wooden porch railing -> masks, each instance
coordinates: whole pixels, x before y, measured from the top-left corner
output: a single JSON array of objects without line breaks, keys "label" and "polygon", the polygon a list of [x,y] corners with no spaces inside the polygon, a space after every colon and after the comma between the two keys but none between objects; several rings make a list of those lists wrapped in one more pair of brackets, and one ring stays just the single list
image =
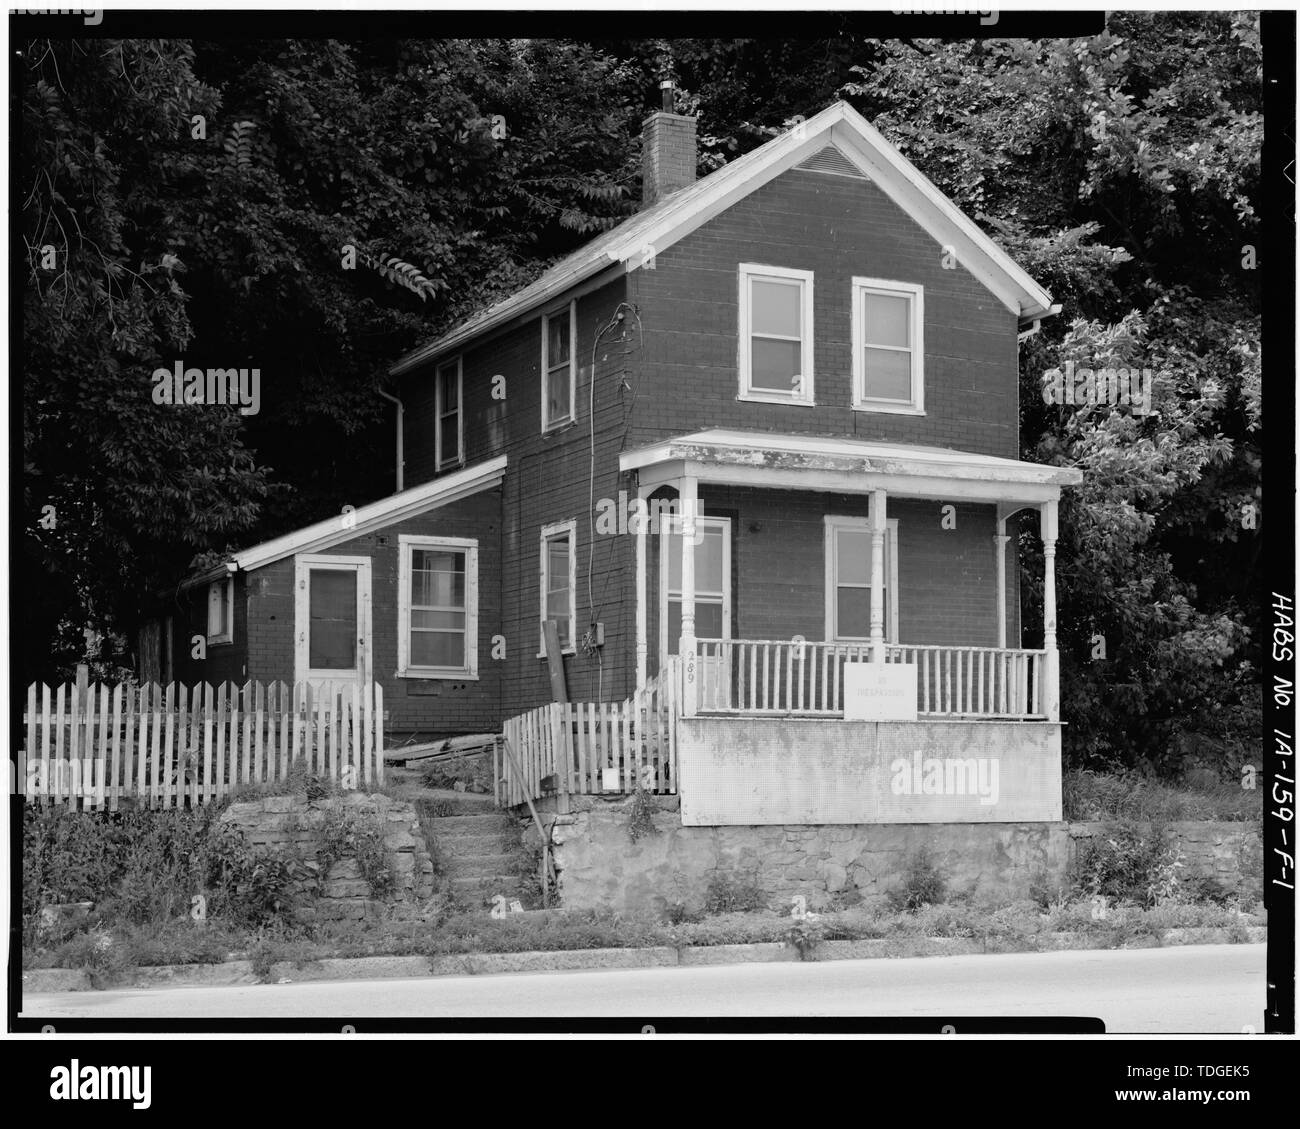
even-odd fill
[{"label": "wooden porch railing", "polygon": [[509,807],[548,795],[632,793],[639,787],[654,793],[677,793],[676,723],[678,715],[679,664],[674,659],[662,673],[630,698],[620,702],[590,703],[551,703],[505,721],[503,737],[510,745],[513,757],[498,749],[494,764],[496,804]]},{"label": "wooden porch railing", "polygon": [[[699,639],[698,645],[699,712],[836,717],[843,715],[844,665],[872,660],[869,643],[794,642],[790,640],[733,640]],[[1023,720],[1044,718],[1044,651],[971,647],[891,645],[886,646],[886,661],[915,663],[918,677],[918,716],[930,718],[978,718]]]}]

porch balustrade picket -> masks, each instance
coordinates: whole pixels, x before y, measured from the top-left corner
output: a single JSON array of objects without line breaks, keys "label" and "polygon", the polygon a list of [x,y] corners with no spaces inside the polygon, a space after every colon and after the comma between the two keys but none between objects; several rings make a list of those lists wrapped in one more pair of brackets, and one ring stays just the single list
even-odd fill
[{"label": "porch balustrade picket", "polygon": [[243,786],[286,781],[296,759],[304,758],[310,770],[351,787],[361,783],[383,783],[383,688],[378,684],[246,683],[241,687],[233,683],[186,685],[29,685],[23,717],[25,744],[20,754],[17,786],[31,802],[65,803],[91,810],[117,810],[124,805],[174,808],[216,802]]},{"label": "porch balustrade picket", "polygon": [[[697,640],[700,676],[699,712],[837,717],[843,714],[844,667],[849,663],[871,662],[870,643],[834,643],[782,640],[701,640]],[[1037,719],[1046,717],[1042,688],[1044,651],[972,647],[914,646],[891,644],[886,647],[886,662],[908,662],[917,666],[917,717]]]}]

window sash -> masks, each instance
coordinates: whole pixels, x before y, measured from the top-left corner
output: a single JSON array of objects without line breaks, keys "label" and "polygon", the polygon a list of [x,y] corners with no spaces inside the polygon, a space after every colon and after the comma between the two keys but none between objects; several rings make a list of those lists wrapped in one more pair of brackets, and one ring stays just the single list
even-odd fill
[{"label": "window sash", "polygon": [[[741,278],[739,351],[740,395],[741,399],[808,404],[813,403],[813,331],[812,272],[742,262],[739,269]],[[796,298],[799,333],[794,335],[758,324],[755,297],[755,284],[780,286],[794,292]],[[797,345],[798,371],[790,374],[788,379],[778,383],[758,383],[755,370],[755,345],[764,342]]]},{"label": "window sash", "polygon": [[[852,282],[853,360],[854,407],[861,410],[901,411],[921,414],[924,409],[923,287],[889,280],[854,278]],[[906,301],[907,345],[879,344],[867,338],[867,303],[872,296]],[[872,352],[902,354],[907,357],[907,372],[908,394],[903,398],[869,391],[870,371],[869,358]]]},{"label": "window sash", "polygon": [[[834,515],[825,518],[829,534],[825,541],[828,558],[826,565],[826,631],[828,642],[869,642],[869,607],[867,633],[862,635],[847,634],[840,629],[840,592],[871,592],[868,557],[868,580],[841,580],[841,540],[846,535],[867,536],[869,545],[869,519]],[[883,629],[885,642],[896,642],[896,615],[893,603],[897,579],[896,543],[897,519],[889,518],[886,523],[884,542],[883,570],[881,580]]]},{"label": "window sash", "polygon": [[[545,623],[554,621],[557,625],[559,642],[562,651],[567,653],[575,650],[576,618],[576,540],[574,523],[565,523],[562,527],[549,527],[543,530],[540,546],[542,575],[541,594],[541,613],[539,657],[546,657]],[[561,567],[557,570],[553,560],[556,549],[562,544],[564,548]]]},{"label": "window sash", "polygon": [[436,375],[436,460],[439,468],[461,462],[463,458],[461,427],[461,416],[463,393],[463,359],[458,357],[455,361],[438,367]]},{"label": "window sash", "polygon": [[[576,363],[575,334],[576,302],[571,302],[564,309],[542,317],[542,422],[543,430],[575,419],[574,399],[575,395]],[[561,324],[561,331],[568,356],[553,362],[550,357],[550,345],[552,325]]]},{"label": "window sash", "polygon": [[228,578],[210,583],[208,588],[207,627],[206,636],[209,643],[231,642],[233,638],[233,578]]},{"label": "window sash", "polygon": [[[399,665],[398,676],[429,677],[477,678],[477,543],[465,540],[403,535],[400,541]],[[417,639],[431,639],[452,637],[459,641],[459,662],[431,663],[417,657]],[[428,584],[427,602],[417,597],[421,577],[428,575],[453,577],[445,602],[438,602],[437,582]],[[461,594],[458,601],[454,590],[456,577],[461,577]],[[430,622],[418,623],[422,613]],[[432,559],[421,558],[419,554],[429,554]]]}]

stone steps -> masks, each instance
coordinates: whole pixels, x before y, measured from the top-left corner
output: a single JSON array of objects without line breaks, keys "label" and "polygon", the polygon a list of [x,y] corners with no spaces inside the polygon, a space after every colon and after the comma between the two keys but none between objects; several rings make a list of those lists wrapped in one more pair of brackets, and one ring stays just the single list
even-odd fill
[{"label": "stone steps", "polygon": [[508,835],[500,834],[472,835],[468,834],[438,836],[438,845],[441,853],[449,858],[456,859],[504,853],[513,849],[516,845]]},{"label": "stone steps", "polygon": [[431,820],[431,829],[437,840],[438,850],[445,863],[448,887],[457,897],[477,909],[487,909],[496,895],[523,900],[536,893],[533,875],[523,873],[529,864],[520,845],[518,820],[493,808],[482,813],[441,816]]},{"label": "stone steps", "polygon": [[491,833],[517,833],[517,823],[510,817],[498,813],[488,814],[460,815],[436,817],[432,822],[439,836],[466,834],[480,835]]},{"label": "stone steps", "polygon": [[466,878],[485,876],[495,876],[516,875],[520,859],[519,852],[502,853],[465,856],[453,856],[451,863],[453,878]]}]

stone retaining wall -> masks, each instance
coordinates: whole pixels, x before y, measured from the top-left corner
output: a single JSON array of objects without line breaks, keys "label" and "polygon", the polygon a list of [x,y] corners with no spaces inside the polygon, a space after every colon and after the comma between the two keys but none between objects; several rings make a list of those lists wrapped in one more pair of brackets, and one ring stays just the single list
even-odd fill
[{"label": "stone retaining wall", "polygon": [[[1027,897],[1035,883],[1067,884],[1079,841],[1105,832],[1104,823],[794,825],[682,827],[675,796],[652,798],[654,832],[630,839],[631,800],[573,796],[575,810],[569,815],[543,815],[551,830],[561,903],[565,908],[663,909],[674,902],[698,910],[715,875],[755,881],[773,906],[801,893],[812,907],[827,905],[836,895],[852,899],[884,895],[898,881],[912,856],[925,847],[953,893],[969,893],[979,900],[1008,901]],[[1261,829],[1249,823],[1177,823],[1168,825],[1184,852],[1184,875],[1203,874],[1250,901],[1260,896]],[[536,841],[536,831],[524,824],[524,841]]]},{"label": "stone retaining wall", "polygon": [[[378,794],[356,792],[310,800],[305,794],[281,795],[232,804],[220,818],[240,829],[252,845],[292,856],[301,861],[293,893],[311,898],[311,908],[300,908],[299,914],[324,919],[358,918],[414,908],[433,897],[433,866],[413,804]],[[321,875],[319,859],[324,844],[323,831],[331,811],[349,813],[364,820],[373,820],[382,830],[386,863],[393,880],[391,889],[383,899],[376,898],[355,857],[345,856],[332,861],[326,874]]]}]

